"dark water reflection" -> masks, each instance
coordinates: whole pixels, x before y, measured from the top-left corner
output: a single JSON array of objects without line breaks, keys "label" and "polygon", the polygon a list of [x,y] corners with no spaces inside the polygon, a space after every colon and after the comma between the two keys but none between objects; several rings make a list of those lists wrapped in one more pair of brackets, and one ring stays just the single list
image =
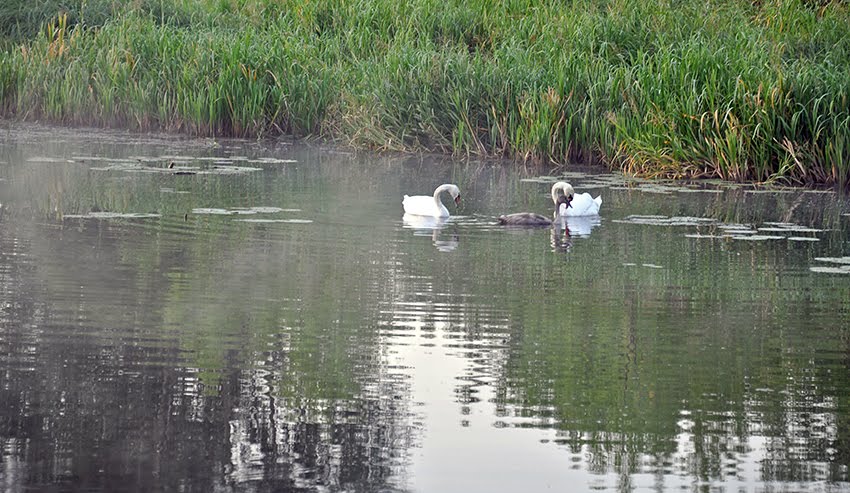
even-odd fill
[{"label": "dark water reflection", "polygon": [[[498,228],[493,217],[510,210],[549,211],[548,183],[506,168],[413,158],[383,158],[281,144],[271,147],[253,142],[192,140],[26,127],[2,132],[0,146],[0,490],[144,491],[361,491],[722,490],[849,491],[850,482],[850,274],[813,271],[850,255],[850,203],[835,194],[719,188],[681,190],[672,184],[625,183],[619,177],[566,176],[605,198],[600,222],[568,224],[568,230]],[[460,185],[465,203],[446,224],[423,224],[402,219],[401,194],[424,193],[449,180]],[[759,228],[782,239],[734,239],[724,231]],[[795,232],[778,232],[768,223],[794,223]],[[172,174],[170,164],[210,174]],[[260,168],[219,174],[217,166]],[[103,218],[104,213],[154,215]]]}]

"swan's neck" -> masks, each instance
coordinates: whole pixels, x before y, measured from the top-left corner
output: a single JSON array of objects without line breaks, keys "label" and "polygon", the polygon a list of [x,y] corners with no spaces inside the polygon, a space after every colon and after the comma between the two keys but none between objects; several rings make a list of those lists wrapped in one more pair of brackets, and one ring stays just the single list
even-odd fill
[{"label": "swan's neck", "polygon": [[557,182],[552,186],[551,191],[551,195],[553,202],[557,202],[559,195],[566,195],[566,182]]},{"label": "swan's neck", "polygon": [[552,200],[557,204],[558,197],[561,195],[570,196],[574,194],[574,192],[570,184],[566,182],[557,182],[552,186],[551,193]]},{"label": "swan's neck", "polygon": [[435,202],[436,203],[442,205],[442,203],[440,197],[441,193],[450,189],[450,185],[445,184],[436,188],[433,195]]}]

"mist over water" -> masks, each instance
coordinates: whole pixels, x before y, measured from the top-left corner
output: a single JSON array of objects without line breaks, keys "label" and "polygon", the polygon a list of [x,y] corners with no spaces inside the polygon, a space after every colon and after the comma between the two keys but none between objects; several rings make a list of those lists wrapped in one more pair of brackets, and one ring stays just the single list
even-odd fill
[{"label": "mist over water", "polygon": [[[0,490],[18,492],[34,490],[149,491],[620,491],[709,490],[850,491],[850,201],[830,192],[706,183],[648,182],[615,175],[580,172],[523,172],[510,165],[456,162],[436,157],[383,156],[277,142],[195,139],[7,124],[0,143]],[[507,228],[496,225],[499,214],[524,211],[551,214],[550,185],[559,178],[603,200],[600,218],[573,219],[562,228]],[[403,218],[402,195],[429,194],[441,183],[456,183],[462,191],[462,205],[444,222]]]}]

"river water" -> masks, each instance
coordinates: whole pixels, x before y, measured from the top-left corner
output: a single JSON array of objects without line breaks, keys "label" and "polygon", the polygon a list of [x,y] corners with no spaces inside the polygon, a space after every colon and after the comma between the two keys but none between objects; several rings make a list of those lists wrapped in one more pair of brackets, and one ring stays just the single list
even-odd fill
[{"label": "river water", "polygon": [[[654,182],[577,170],[546,173],[509,166],[416,156],[380,156],[285,142],[193,139],[5,123],[0,132],[0,486],[3,491],[590,491],[850,491],[850,201],[834,192],[756,188],[730,184]],[[496,226],[494,218],[507,211],[551,212],[548,189],[557,178],[604,199],[600,218],[570,221],[565,228],[512,229]],[[461,187],[463,202],[446,224],[407,222],[400,207],[403,194],[427,194],[448,181]]]}]

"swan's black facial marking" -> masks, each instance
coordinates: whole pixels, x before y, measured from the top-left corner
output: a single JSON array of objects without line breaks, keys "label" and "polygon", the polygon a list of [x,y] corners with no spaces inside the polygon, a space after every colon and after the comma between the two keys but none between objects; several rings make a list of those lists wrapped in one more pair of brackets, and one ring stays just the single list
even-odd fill
[{"label": "swan's black facial marking", "polygon": [[456,206],[459,206],[461,199],[461,197],[459,193],[454,199]]}]

